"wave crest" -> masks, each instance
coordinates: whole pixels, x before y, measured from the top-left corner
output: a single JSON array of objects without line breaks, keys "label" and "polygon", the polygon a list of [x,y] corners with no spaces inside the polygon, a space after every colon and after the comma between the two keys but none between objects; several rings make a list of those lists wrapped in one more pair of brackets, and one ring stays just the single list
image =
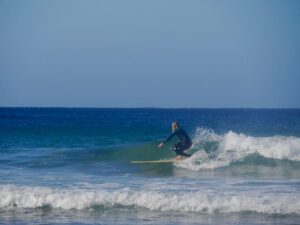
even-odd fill
[{"label": "wave crest", "polygon": [[250,190],[235,192],[234,194],[229,191],[211,190],[204,190],[192,192],[174,191],[144,190],[135,190],[128,188],[122,188],[117,190],[95,189],[55,189],[51,188],[22,186],[5,185],[0,187],[0,209],[29,208],[34,208],[47,207],[58,208],[66,210],[74,209],[81,210],[91,208],[98,206],[109,208],[122,206],[127,207],[142,207],[150,210],[167,211],[192,212],[214,213],[215,212],[229,213],[246,212],[253,212],[271,214],[300,214],[300,197],[298,193],[292,193],[284,192],[274,193]]},{"label": "wave crest", "polygon": [[192,148],[197,150],[192,157],[182,162],[177,164],[177,166],[197,171],[203,169],[213,169],[227,166],[235,162],[242,161],[251,154],[258,154],[264,158],[268,158],[282,160],[300,161],[300,138],[291,136],[254,137],[236,133],[231,131],[223,135],[219,135],[209,129],[198,128],[194,139],[194,143]]}]

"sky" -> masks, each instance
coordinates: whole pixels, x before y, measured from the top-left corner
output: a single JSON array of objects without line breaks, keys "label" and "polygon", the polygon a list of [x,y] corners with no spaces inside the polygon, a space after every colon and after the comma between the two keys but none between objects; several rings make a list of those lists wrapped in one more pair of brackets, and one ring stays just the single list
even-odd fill
[{"label": "sky", "polygon": [[300,108],[300,1],[294,0],[240,0],[232,1],[211,0],[205,1],[197,0],[153,0],[149,1],[113,0],[102,1],[54,0],[45,1],[33,0],[0,0],[0,106],[11,107],[21,106],[44,107],[164,107],[179,108],[183,107],[212,108]]}]

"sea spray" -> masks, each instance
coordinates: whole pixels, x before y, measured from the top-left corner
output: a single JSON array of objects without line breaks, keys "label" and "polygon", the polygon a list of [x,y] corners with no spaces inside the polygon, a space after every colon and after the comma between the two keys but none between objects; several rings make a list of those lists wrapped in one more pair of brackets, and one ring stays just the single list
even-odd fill
[{"label": "sea spray", "polygon": [[272,159],[283,160],[300,161],[300,138],[291,136],[285,137],[287,136],[258,137],[249,136],[242,134],[238,134],[232,131],[230,131],[223,135],[217,134],[210,129],[198,128],[195,134],[193,141],[194,143],[192,148],[195,152],[192,157],[182,162],[175,164],[180,167],[190,169],[195,171],[203,169],[213,169],[228,166],[232,163],[245,160],[249,155],[257,154],[263,157]]}]

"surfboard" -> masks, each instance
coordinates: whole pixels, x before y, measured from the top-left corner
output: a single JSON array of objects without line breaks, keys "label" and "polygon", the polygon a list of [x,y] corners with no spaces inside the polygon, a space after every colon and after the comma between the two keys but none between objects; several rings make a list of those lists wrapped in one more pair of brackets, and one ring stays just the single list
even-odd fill
[{"label": "surfboard", "polygon": [[172,159],[161,160],[147,161],[131,161],[131,163],[135,164],[139,164],[154,163],[172,163],[179,162],[185,159],[181,159],[177,160],[174,158]]}]

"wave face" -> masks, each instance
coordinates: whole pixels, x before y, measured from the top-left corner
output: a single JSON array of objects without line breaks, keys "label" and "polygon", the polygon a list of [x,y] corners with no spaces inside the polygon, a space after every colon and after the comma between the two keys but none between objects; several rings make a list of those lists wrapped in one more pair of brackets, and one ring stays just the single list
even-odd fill
[{"label": "wave face", "polygon": [[196,171],[203,169],[214,169],[231,165],[232,163],[244,161],[248,157],[256,154],[263,158],[281,160],[300,161],[300,138],[291,136],[254,137],[236,133],[231,131],[223,135],[220,135],[209,129],[198,128],[195,135],[193,147],[192,147],[196,152],[188,159],[183,162],[177,164],[177,166]]},{"label": "wave face", "polygon": [[289,214],[300,214],[300,194],[293,192],[267,192],[264,190],[225,190],[210,188],[201,188],[197,191],[181,191],[173,188],[168,190],[164,190],[163,185],[157,186],[156,188],[141,190],[136,190],[129,188],[114,189],[110,190],[109,188],[85,189],[72,188],[68,189],[60,189],[41,187],[18,186],[10,185],[5,185],[0,187],[0,209],[5,210],[20,208],[35,208],[48,207],[66,210],[75,209],[79,210],[90,209],[97,209],[97,207],[108,208],[121,207],[139,207],[157,211],[199,212],[211,214],[216,212],[223,213],[255,212],[259,213],[288,215]]}]

